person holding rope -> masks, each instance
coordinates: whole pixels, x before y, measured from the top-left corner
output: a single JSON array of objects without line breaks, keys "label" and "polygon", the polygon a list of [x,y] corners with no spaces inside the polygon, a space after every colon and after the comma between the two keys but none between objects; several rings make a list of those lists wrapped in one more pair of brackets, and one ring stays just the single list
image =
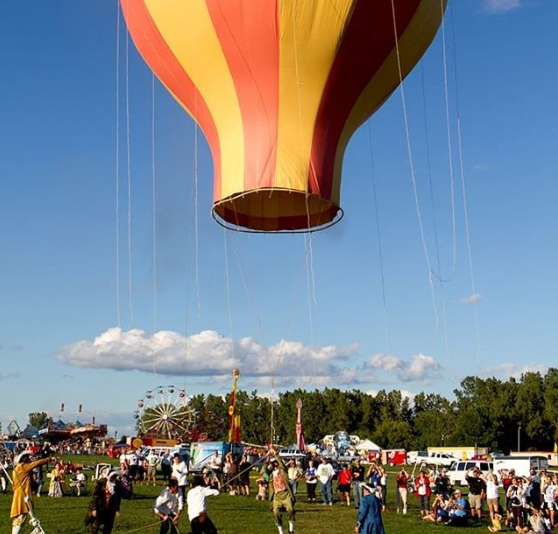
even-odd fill
[{"label": "person holding rope", "polygon": [[266,465],[269,464],[272,468],[269,487],[269,494],[270,508],[273,513],[278,531],[278,534],[283,534],[283,523],[282,518],[283,510],[287,512],[289,527],[289,534],[294,534],[295,514],[295,505],[296,499],[289,484],[289,480],[286,468],[276,449],[272,446],[267,453],[268,461]]},{"label": "person holding rope", "polygon": [[187,507],[192,533],[193,534],[217,534],[217,529],[207,514],[206,497],[211,496],[217,496],[221,493],[219,490],[206,487],[202,476],[196,475],[193,480],[193,487],[187,492]]},{"label": "person holding rope", "polygon": [[23,525],[33,508],[33,502],[31,485],[34,469],[46,464],[50,461],[54,461],[54,458],[44,458],[33,461],[32,451],[25,451],[16,456],[14,461],[15,465],[13,473],[13,496],[10,516],[12,520],[12,534],[19,534]]},{"label": "person holding rope", "polygon": [[160,494],[157,498],[155,503],[154,510],[155,514],[159,517],[161,522],[160,527],[160,534],[179,534],[178,527],[178,523],[183,507],[183,500],[179,496],[179,488],[177,479],[171,478],[167,486]]}]

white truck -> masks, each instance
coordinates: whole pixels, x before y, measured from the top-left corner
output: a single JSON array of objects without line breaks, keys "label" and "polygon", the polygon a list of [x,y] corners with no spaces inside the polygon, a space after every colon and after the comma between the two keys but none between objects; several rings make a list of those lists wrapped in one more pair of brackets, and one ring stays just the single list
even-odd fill
[{"label": "white truck", "polygon": [[521,476],[528,477],[532,468],[538,472],[541,469],[548,469],[549,466],[548,457],[543,455],[532,455],[526,454],[522,456],[497,456],[493,458],[494,471],[498,473],[503,469],[507,470],[514,469],[517,476]]},{"label": "white truck", "polygon": [[413,465],[417,464],[424,465],[428,465],[438,467],[450,467],[458,459],[446,453],[421,451],[412,451],[408,453],[408,464]]}]

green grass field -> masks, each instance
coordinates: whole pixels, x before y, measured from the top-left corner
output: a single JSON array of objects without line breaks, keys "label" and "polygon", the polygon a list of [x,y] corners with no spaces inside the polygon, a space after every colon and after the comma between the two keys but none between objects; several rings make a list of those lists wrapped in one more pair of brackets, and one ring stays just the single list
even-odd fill
[{"label": "green grass field", "polygon": [[[277,533],[267,502],[255,501],[255,492],[251,497],[233,496],[224,493],[217,497],[208,499],[208,511],[220,534],[273,534]],[[306,497],[304,485],[300,485],[298,493],[296,534],[336,534],[353,532],[356,515],[354,507],[343,506],[337,501],[333,507],[305,503]],[[83,522],[89,502],[90,496],[74,497],[68,496],[58,499],[49,498],[46,494],[48,489],[45,485],[44,496],[35,499],[36,514],[47,534],[76,534],[89,532]],[[154,500],[163,487],[161,481],[157,487],[138,485],[134,486],[134,498],[123,501],[120,515],[113,530],[113,534],[136,533],[157,534],[159,530],[158,519],[152,511]],[[415,498],[411,496],[409,513],[405,516],[396,514],[393,508],[395,501],[394,474],[388,487],[388,509],[384,515],[384,522],[387,534],[427,533],[446,528],[423,522],[420,518]],[[0,494],[0,533],[10,533],[10,517],[11,493],[4,495]],[[451,528],[450,532],[485,532],[489,521],[485,519],[483,526],[464,529]],[[190,532],[187,516],[183,514],[180,524],[180,531],[185,534]],[[98,459],[91,457],[71,457],[75,463],[80,463],[86,458],[86,463],[93,462]],[[28,533],[32,531],[28,524],[21,532]],[[107,462],[104,456],[100,461]],[[91,480],[91,471],[87,473]],[[90,481],[89,488],[93,488]]]}]

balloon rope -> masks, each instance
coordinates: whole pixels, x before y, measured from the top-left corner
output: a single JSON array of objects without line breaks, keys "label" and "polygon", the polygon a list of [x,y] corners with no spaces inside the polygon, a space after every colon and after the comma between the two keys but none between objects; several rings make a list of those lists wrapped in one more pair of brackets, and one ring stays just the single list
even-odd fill
[{"label": "balloon rope", "polygon": [[119,162],[119,154],[120,150],[119,143],[120,132],[119,127],[119,95],[120,87],[119,82],[120,60],[120,3],[116,1],[117,10],[116,19],[116,37],[115,80],[116,84],[115,91],[115,150],[115,250],[116,255],[115,262],[115,289],[117,326],[120,327],[121,323],[120,283],[120,234],[119,230],[120,216],[120,211],[119,207],[120,203],[119,193],[120,185]]},{"label": "balloon rope", "polygon": [[[307,290],[307,305],[309,325],[310,343],[311,350],[313,350],[314,344],[314,328],[313,319],[312,304],[317,305],[315,290],[315,281],[313,267],[312,240],[312,233],[304,234],[307,242],[306,251],[306,268]],[[318,382],[316,368],[316,359],[312,357],[312,376],[314,380],[316,388],[318,388]]]},{"label": "balloon rope", "polygon": [[414,195],[415,207],[420,233],[423,251],[428,271],[428,276],[433,310],[435,318],[435,331],[437,331],[439,323],[439,319],[433,283],[433,274],[425,234],[420,205],[417,187],[415,169],[410,136],[410,132],[403,79],[400,53],[397,30],[397,24],[395,10],[394,0],[391,0],[395,44],[400,86],[400,91],[404,118],[408,157],[410,172]]},{"label": "balloon rope", "polygon": [[297,305],[301,290],[302,283],[305,272],[304,268],[307,263],[303,262],[299,280],[297,284],[297,289],[294,296],[290,312],[282,339],[280,345],[279,353],[276,359],[276,363],[271,372],[271,413],[270,417],[271,421],[271,433],[273,438],[275,430],[274,423],[274,410],[273,399],[275,395],[275,388],[277,371],[282,361],[285,345],[285,340],[288,338],[294,316],[294,311]]},{"label": "balloon rope", "polygon": [[194,230],[195,252],[195,290],[198,313],[198,317],[201,317],[201,299],[199,287],[199,230],[198,221],[199,217],[198,210],[198,196],[199,192],[198,173],[198,134],[197,113],[198,93],[195,89],[194,100],[194,115],[195,119],[194,124],[194,201]]},{"label": "balloon rope", "polygon": [[[152,266],[153,302],[152,333],[155,334],[157,326],[157,237],[156,214],[156,163],[155,140],[155,74],[152,72],[151,89],[151,97],[152,101],[151,118],[152,176]],[[157,358],[156,351],[153,351],[151,356],[152,362],[152,373],[157,377]]]},{"label": "balloon rope", "polygon": [[[263,325],[259,308],[255,298],[254,293],[249,284],[249,280],[255,279],[249,273],[246,277],[245,270],[242,264],[238,253],[235,246],[234,239],[231,243],[233,252],[239,273],[247,299],[258,324],[258,328],[261,340],[264,346],[266,345]],[[269,368],[269,353],[267,350],[268,366]]]},{"label": "balloon rope", "polygon": [[378,204],[376,182],[376,178],[373,147],[371,127],[371,121],[368,121],[368,136],[370,152],[371,174],[372,178],[373,202],[375,221],[378,249],[378,255],[380,267],[380,275],[382,298],[382,303],[384,319],[385,335],[386,349],[386,353],[390,354],[391,350],[390,345],[390,340],[389,319],[387,305],[385,277],[382,240]]},{"label": "balloon rope", "polygon": [[[459,100],[457,63],[456,54],[455,31],[453,33],[453,49],[455,69],[454,73],[455,77],[456,97],[457,126],[458,140],[458,148],[463,206],[469,269],[469,273],[472,293],[471,298],[473,302],[474,308],[476,335],[476,357],[477,367],[480,367],[480,328],[478,308],[478,302],[479,296],[477,293],[474,270],[474,266],[471,242],[466,185],[466,180],[464,168],[464,160],[462,146],[461,124]],[[453,19],[453,4],[451,2],[452,28],[454,28]]]},{"label": "balloon rope", "polygon": [[444,12],[444,0],[440,0],[441,16],[441,31],[442,39],[443,61],[444,87],[445,103],[448,155],[450,182],[451,203],[452,223],[453,262],[452,263],[452,278],[456,268],[456,259],[457,255],[456,246],[457,241],[456,234],[455,194],[454,179],[454,169],[453,158],[452,139],[450,123],[449,97],[448,92],[448,88],[446,42],[445,21]]},{"label": "balloon rope", "polygon": [[[424,76],[424,69],[421,63],[421,75],[423,102],[423,109],[427,166],[428,175],[431,207],[434,231],[434,236],[437,267],[437,274],[434,275],[438,282],[442,298],[442,324],[447,363],[449,366],[449,357],[450,351],[447,324],[447,311],[444,284],[451,279],[443,279],[442,274],[441,260],[436,206],[435,202],[431,161],[431,154],[429,138],[428,118],[426,106],[426,92]],[[452,194],[452,211],[453,213],[453,192]],[[455,215],[452,214],[453,221]],[[454,273],[452,271],[452,278]]]},{"label": "balloon rope", "polygon": [[152,92],[151,142],[152,146],[152,249],[153,303],[153,321],[152,328],[154,333],[156,332],[157,324],[157,237],[156,214],[156,164],[155,141],[155,76],[152,72],[152,82],[151,86]]},{"label": "balloon rope", "polygon": [[[131,171],[131,158],[130,135],[129,74],[129,47],[130,35],[128,31],[126,35],[125,60],[125,92],[126,114],[126,143],[127,165],[127,232],[128,272],[128,294],[129,316],[129,329],[133,325],[134,317],[132,287],[132,194]],[[129,0],[126,1],[126,11],[128,7]]]},{"label": "balloon rope", "polygon": [[235,356],[234,339],[233,327],[232,314],[232,309],[230,291],[229,268],[228,247],[227,230],[223,228],[224,246],[225,274],[225,284],[226,294],[227,308],[229,327],[229,334],[231,342],[231,359],[234,363]]}]

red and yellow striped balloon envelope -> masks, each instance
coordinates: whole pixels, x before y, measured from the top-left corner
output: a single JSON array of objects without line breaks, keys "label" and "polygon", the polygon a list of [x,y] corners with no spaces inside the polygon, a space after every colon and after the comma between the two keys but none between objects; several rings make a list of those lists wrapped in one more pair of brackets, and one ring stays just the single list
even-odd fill
[{"label": "red and yellow striped balloon envelope", "polygon": [[210,146],[214,164],[214,216],[224,225],[252,231],[305,231],[330,226],[342,216],[340,205],[340,183],[343,155],[350,137],[359,126],[378,109],[419,60],[433,39],[441,23],[447,0],[121,0],[122,9],[133,40],[140,53],[159,79],[202,128]]}]

